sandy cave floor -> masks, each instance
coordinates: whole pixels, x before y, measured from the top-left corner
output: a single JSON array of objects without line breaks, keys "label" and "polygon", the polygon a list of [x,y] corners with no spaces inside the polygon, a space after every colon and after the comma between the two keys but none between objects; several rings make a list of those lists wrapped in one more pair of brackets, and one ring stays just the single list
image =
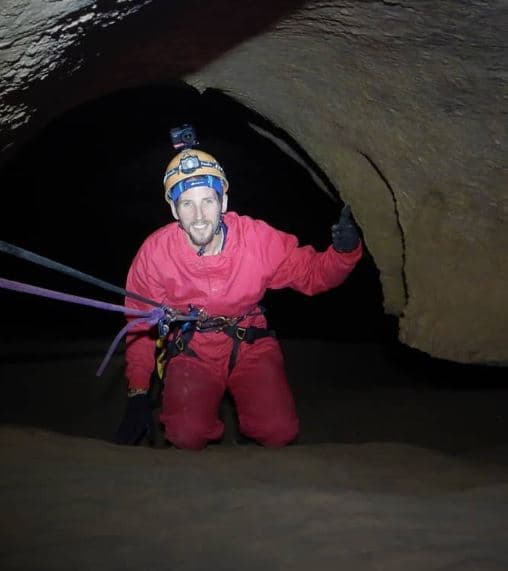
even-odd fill
[{"label": "sandy cave floor", "polygon": [[[121,355],[116,356],[101,381],[93,376],[109,341],[40,344],[30,349],[3,343],[0,376],[2,392],[0,440],[2,451],[0,568],[4,570],[176,569],[189,570],[387,570],[506,571],[508,567],[508,469],[507,390],[501,382],[503,371],[446,367],[431,369],[421,363],[411,364],[390,350],[376,344],[337,344],[291,340],[283,344],[302,422],[300,443],[281,450],[267,450],[255,445],[235,446],[230,417],[225,441],[197,454],[172,448],[121,447],[109,442],[125,406]],[[444,377],[440,382],[433,377],[462,371],[465,376],[461,384]]]}]

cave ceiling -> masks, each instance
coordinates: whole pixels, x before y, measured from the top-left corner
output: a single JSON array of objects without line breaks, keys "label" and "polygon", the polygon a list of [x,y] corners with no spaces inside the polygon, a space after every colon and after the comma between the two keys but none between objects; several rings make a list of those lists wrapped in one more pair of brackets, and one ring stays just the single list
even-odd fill
[{"label": "cave ceiling", "polygon": [[130,87],[181,80],[200,91],[219,90],[281,129],[305,151],[351,206],[381,276],[385,313],[399,317],[399,340],[434,356],[466,363],[508,364],[508,187],[507,130],[508,86],[507,51],[508,3],[502,1],[458,3],[450,0],[410,1],[289,1],[269,2],[197,1],[55,1],[5,0],[0,7],[0,163],[8,161],[26,141],[56,117],[86,101]]}]

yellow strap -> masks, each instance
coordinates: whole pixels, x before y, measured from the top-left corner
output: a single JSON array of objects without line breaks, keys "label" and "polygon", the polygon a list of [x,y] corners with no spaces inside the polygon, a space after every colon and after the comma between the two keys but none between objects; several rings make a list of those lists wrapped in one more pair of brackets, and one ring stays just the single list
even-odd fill
[{"label": "yellow strap", "polygon": [[165,344],[166,339],[160,336],[156,341],[156,346],[158,353],[156,359],[156,366],[157,374],[160,380],[162,380],[164,376],[165,367],[166,361],[166,348],[165,350],[166,342]]}]

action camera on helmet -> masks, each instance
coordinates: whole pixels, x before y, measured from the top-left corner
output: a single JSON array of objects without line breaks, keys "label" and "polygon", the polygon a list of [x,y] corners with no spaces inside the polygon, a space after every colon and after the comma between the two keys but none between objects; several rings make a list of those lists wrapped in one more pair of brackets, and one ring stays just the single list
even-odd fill
[{"label": "action camera on helmet", "polygon": [[195,132],[193,128],[190,124],[185,124],[180,127],[177,127],[170,130],[171,139],[174,149],[180,151],[198,145],[198,143]]}]

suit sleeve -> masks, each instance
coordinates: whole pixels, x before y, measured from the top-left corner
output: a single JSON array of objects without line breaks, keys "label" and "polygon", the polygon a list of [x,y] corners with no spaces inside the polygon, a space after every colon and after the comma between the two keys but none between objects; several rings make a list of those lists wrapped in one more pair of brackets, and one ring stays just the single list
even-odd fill
[{"label": "suit sleeve", "polygon": [[288,287],[310,296],[327,291],[343,283],[352,271],[362,256],[362,247],[361,240],[356,249],[348,253],[340,253],[335,251],[331,245],[324,252],[319,252],[309,245],[300,247],[296,236],[272,229],[271,236],[267,245],[271,252],[271,258],[274,265],[274,272],[268,284],[268,288],[277,289]]}]

